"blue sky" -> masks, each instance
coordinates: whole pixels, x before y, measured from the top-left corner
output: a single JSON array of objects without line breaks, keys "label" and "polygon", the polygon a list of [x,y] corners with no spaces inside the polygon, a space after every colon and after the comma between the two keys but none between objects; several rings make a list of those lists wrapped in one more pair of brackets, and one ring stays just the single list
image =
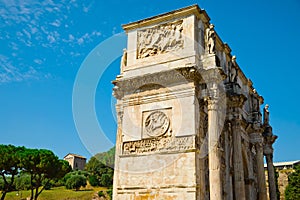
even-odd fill
[{"label": "blue sky", "polygon": [[[237,61],[245,73],[253,82],[259,94],[263,95],[266,103],[270,105],[271,122],[274,133],[280,137],[275,145],[275,161],[293,160],[300,159],[299,153],[300,141],[300,108],[298,104],[300,98],[298,84],[300,69],[299,59],[300,31],[299,23],[300,19],[300,1],[296,0],[267,0],[263,1],[213,0],[194,1],[190,0],[139,1],[135,0],[125,1],[114,0],[110,1],[86,1],[70,0],[54,1],[50,0],[40,1],[24,0],[20,1],[10,0],[0,0],[0,103],[1,107],[0,116],[0,143],[6,144],[23,145],[33,148],[44,148],[51,149],[61,158],[69,152],[76,153],[89,157],[91,152],[106,150],[115,140],[116,126],[113,111],[114,100],[111,95],[112,87],[110,82],[119,73],[120,56],[116,59],[104,70],[95,92],[95,109],[98,122],[103,131],[111,142],[101,147],[99,138],[93,139],[94,145],[81,139],[90,134],[77,131],[73,117],[72,104],[73,87],[78,71],[84,66],[83,61],[88,58],[93,49],[102,42],[122,31],[121,25],[193,4],[197,4],[208,12],[212,22],[223,41],[228,43],[232,50],[232,54],[237,55]],[[122,48],[113,45],[110,49],[118,55],[122,55]],[[99,144],[99,149],[91,150],[90,146]]]}]

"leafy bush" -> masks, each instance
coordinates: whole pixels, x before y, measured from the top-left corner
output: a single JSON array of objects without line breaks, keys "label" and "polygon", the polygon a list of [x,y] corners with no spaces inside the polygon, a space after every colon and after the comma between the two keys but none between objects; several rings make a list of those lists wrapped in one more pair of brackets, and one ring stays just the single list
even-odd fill
[{"label": "leafy bush", "polygon": [[4,186],[4,181],[2,177],[0,177],[0,190],[3,190]]},{"label": "leafy bush", "polygon": [[111,186],[112,184],[112,179],[111,175],[107,174],[102,174],[101,179],[101,185],[107,187]]},{"label": "leafy bush", "polygon": [[43,185],[45,190],[50,190],[52,187],[52,182],[48,180],[44,180],[42,184]]},{"label": "leafy bush", "polygon": [[86,181],[87,181],[86,177],[82,175],[75,175],[71,176],[68,180],[67,178],[66,184],[66,188],[69,189],[75,189],[77,192],[80,188],[81,187],[85,187],[87,185]]},{"label": "leafy bush", "polygon": [[288,200],[299,200],[300,198],[300,167],[299,165],[295,167],[295,172],[291,173],[288,177],[288,186],[286,187],[285,194],[285,199]]},{"label": "leafy bush", "polygon": [[75,170],[77,171],[73,171],[66,174],[63,178],[58,181],[57,180],[57,184],[62,185],[66,185],[67,180],[73,176],[76,175],[81,175],[85,177],[88,177],[89,176],[89,172],[80,170]]},{"label": "leafy bush", "polygon": [[66,180],[65,182],[63,178],[56,181],[53,181],[52,184],[53,187],[58,187],[65,186],[65,184]]},{"label": "leafy bush", "polygon": [[103,191],[99,191],[98,194],[99,197],[105,197],[105,195]]},{"label": "leafy bush", "polygon": [[95,175],[90,175],[88,180],[89,180],[90,185],[93,186],[99,186],[99,181]]},{"label": "leafy bush", "polygon": [[108,195],[110,198],[111,200],[112,198],[113,191],[111,187],[110,189],[109,189],[106,191]]},{"label": "leafy bush", "polygon": [[89,172],[88,172],[84,170],[77,170],[69,173],[71,173],[71,175],[82,175],[86,177],[90,176],[89,175]]},{"label": "leafy bush", "polygon": [[95,187],[96,186],[103,186],[107,187],[112,186],[113,178],[113,169],[105,165],[99,161],[96,157],[92,157],[87,164],[85,169],[90,173],[90,176],[94,176],[92,179],[97,179],[97,182],[96,180],[92,180]]}]

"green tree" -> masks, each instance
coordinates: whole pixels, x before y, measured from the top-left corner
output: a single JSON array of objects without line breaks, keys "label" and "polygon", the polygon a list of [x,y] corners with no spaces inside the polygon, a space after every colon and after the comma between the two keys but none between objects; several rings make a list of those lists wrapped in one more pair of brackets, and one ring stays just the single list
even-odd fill
[{"label": "green tree", "polygon": [[115,147],[112,148],[106,152],[99,153],[94,156],[96,158],[103,164],[111,168],[114,168],[115,152]]},{"label": "green tree", "polygon": [[52,179],[58,179],[63,177],[67,173],[72,169],[67,162],[62,160],[59,160],[57,156],[55,156],[53,152],[49,150],[41,149],[28,149],[22,153],[22,157],[21,164],[22,162],[23,171],[30,175],[31,191],[31,199],[37,200],[38,197]]},{"label": "green tree", "polygon": [[111,174],[102,174],[101,177],[101,186],[103,186],[108,187],[112,185],[112,178]]},{"label": "green tree", "polygon": [[72,171],[66,174],[62,179],[62,180],[64,183],[65,184],[68,179],[72,176],[77,175],[82,175],[86,177],[89,177],[90,173],[89,175],[89,172],[82,170],[74,170],[76,171]]},{"label": "green tree", "polygon": [[1,200],[4,200],[7,193],[14,190],[13,184],[14,185],[15,178],[18,174],[21,166],[21,158],[20,156],[22,151],[26,150],[25,149],[24,147],[16,147],[12,145],[0,145],[0,156],[1,154],[0,163],[0,176],[2,177],[3,183],[2,193]]},{"label": "green tree", "polygon": [[93,175],[90,175],[88,179],[89,182],[91,186],[99,186],[100,184],[98,179],[97,176]]},{"label": "green tree", "polygon": [[2,191],[4,188],[4,181],[2,177],[0,177],[0,190]]},{"label": "green tree", "polygon": [[[97,179],[100,186],[105,186],[107,187],[112,185],[113,179],[113,169],[108,166],[105,165],[99,161],[96,157],[92,157],[86,165],[86,172],[87,170],[90,174],[90,176],[95,176]],[[103,179],[105,180],[102,180]]]},{"label": "green tree", "polygon": [[87,180],[85,176],[83,175],[72,175],[66,182],[66,188],[69,189],[75,189],[77,191],[79,190],[81,186],[84,187],[87,185]]},{"label": "green tree", "polygon": [[30,175],[23,173],[22,173],[16,178],[15,182],[15,186],[17,190],[29,190],[31,188]]},{"label": "green tree", "polygon": [[288,186],[286,187],[285,194],[285,199],[288,200],[300,200],[300,165],[296,166],[295,167],[295,171],[288,176]]}]

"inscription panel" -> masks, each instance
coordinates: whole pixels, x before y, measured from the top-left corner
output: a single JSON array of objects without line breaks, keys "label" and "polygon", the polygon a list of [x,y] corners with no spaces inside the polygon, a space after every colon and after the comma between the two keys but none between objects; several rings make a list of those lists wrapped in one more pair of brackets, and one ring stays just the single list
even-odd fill
[{"label": "inscription panel", "polygon": [[168,136],[167,137],[153,138],[145,139],[137,141],[124,142],[123,145],[123,155],[138,155],[150,153],[163,152],[179,151],[195,149],[195,136],[176,137]]}]

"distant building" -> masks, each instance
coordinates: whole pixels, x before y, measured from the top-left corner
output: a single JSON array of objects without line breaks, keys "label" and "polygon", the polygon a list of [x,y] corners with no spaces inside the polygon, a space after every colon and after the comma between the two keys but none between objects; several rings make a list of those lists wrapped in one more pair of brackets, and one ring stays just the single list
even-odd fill
[{"label": "distant building", "polygon": [[[300,160],[294,160],[296,161],[278,162],[274,162],[273,164],[278,174],[278,180],[277,178],[278,183],[278,187],[280,194],[280,200],[284,200],[285,198],[284,196],[286,188],[288,184],[288,177],[294,170],[295,166],[300,165]],[[268,176],[266,169],[267,169],[267,164],[264,165],[265,169],[265,175],[266,179],[267,181],[268,180]],[[267,188],[268,186],[268,181],[265,182],[267,183]]]},{"label": "distant building", "polygon": [[[295,160],[297,161],[280,162],[275,162],[273,163],[274,167],[278,170],[287,169],[293,169],[295,165],[299,165],[300,164],[300,160]],[[264,164],[265,169],[267,168],[267,164]]]},{"label": "distant building", "polygon": [[84,170],[84,169],[86,162],[86,158],[80,155],[74,154],[68,153],[70,154],[67,154],[64,158],[64,160],[68,161],[71,166],[73,170]]}]

